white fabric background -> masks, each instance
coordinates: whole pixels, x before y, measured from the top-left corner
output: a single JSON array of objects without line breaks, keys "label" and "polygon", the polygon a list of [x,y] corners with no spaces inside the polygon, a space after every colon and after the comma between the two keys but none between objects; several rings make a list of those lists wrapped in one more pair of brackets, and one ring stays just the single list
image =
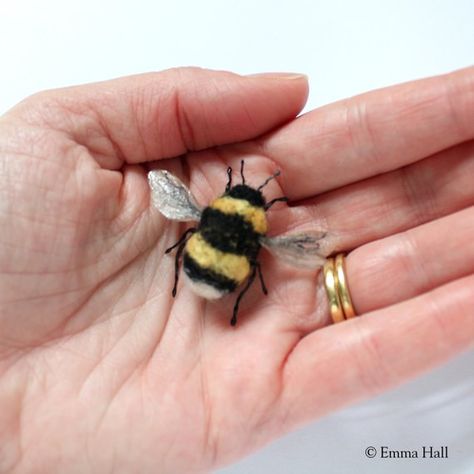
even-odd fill
[{"label": "white fabric background", "polygon": [[[311,1],[307,0],[277,1],[263,0],[215,1],[109,1],[85,0],[74,2],[47,0],[0,0],[0,114],[24,97],[41,89],[107,79],[118,76],[182,65],[194,65],[246,73],[266,71],[295,71],[309,74],[311,93],[306,110],[354,94],[399,82],[448,71],[474,63],[474,2],[470,0]],[[221,470],[221,474],[260,473],[295,473],[299,474],[359,472],[368,473],[474,473],[474,354],[470,352],[429,374],[381,397],[339,412],[285,437],[236,465]],[[424,445],[449,445],[449,460],[367,460],[363,450],[369,446],[387,445],[393,449],[417,449]]]}]

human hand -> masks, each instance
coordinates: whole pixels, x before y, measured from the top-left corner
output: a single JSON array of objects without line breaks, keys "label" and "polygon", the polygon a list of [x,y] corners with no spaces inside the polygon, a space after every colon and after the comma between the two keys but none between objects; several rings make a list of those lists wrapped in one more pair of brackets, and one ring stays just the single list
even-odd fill
[{"label": "human hand", "polygon": [[[474,143],[474,68],[443,76],[385,89],[323,107],[271,131],[292,119],[304,104],[308,88],[303,77],[241,77],[226,73],[197,70],[175,70],[43,93],[23,102],[0,118],[0,470],[15,472],[200,472],[235,460],[297,425],[394,386],[466,349],[473,341],[474,267]],[[270,233],[323,226],[330,229],[335,250],[353,250],[347,257],[347,273],[354,304],[361,317],[330,326],[327,305],[317,273],[291,269],[265,254],[261,260],[270,295],[261,297],[258,286],[242,303],[237,328],[228,325],[235,294],[217,303],[204,301],[181,284],[176,299],[171,299],[174,260],[163,251],[178,239],[183,227],[166,220],[150,206],[144,164],[154,161],[186,179],[201,204],[223,191],[226,166],[235,166],[245,158],[249,183],[259,183],[279,167],[282,176],[265,189],[267,198],[287,194],[293,205],[278,204],[269,213]]]}]

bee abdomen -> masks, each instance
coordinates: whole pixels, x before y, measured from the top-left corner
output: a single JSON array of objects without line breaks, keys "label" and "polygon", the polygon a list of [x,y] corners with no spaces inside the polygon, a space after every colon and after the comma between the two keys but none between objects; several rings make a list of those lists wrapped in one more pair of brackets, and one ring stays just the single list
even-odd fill
[{"label": "bee abdomen", "polygon": [[198,294],[209,299],[213,299],[221,297],[233,291],[237,288],[238,284],[236,281],[221,274],[216,272],[209,268],[204,268],[195,261],[188,252],[185,252],[183,260],[183,266],[185,274],[190,280],[192,289]]},{"label": "bee abdomen", "polygon": [[206,241],[199,230],[188,240],[186,244],[183,265],[185,273],[192,281],[209,285],[222,293],[227,293],[232,291],[245,280],[250,272],[250,263],[248,259],[245,255],[239,255],[222,251],[216,248]]},{"label": "bee abdomen", "polygon": [[254,205],[247,201],[229,196],[224,196],[217,199],[208,207],[203,210],[198,231],[186,242],[183,265],[185,273],[191,282],[193,290],[202,296],[210,299],[219,297],[236,289],[250,275],[251,267],[255,262],[260,248],[260,237],[266,232],[266,221],[264,209]]}]

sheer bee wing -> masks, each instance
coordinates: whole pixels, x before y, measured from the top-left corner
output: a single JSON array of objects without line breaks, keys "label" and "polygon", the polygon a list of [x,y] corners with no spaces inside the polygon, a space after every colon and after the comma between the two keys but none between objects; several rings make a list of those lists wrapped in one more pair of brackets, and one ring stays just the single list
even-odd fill
[{"label": "sheer bee wing", "polygon": [[315,231],[299,234],[289,234],[273,237],[262,237],[259,242],[274,255],[290,265],[298,267],[311,269],[323,266],[326,261],[325,257],[332,252],[325,240],[328,234],[326,231]]},{"label": "sheer bee wing", "polygon": [[177,177],[165,170],[153,170],[148,173],[148,180],[151,190],[152,202],[155,208],[159,210],[168,219],[180,221],[196,221],[200,220],[202,210],[189,190]]}]

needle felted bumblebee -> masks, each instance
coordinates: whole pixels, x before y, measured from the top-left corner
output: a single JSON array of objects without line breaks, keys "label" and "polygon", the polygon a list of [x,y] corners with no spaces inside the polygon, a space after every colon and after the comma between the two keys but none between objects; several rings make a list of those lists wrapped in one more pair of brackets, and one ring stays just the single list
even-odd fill
[{"label": "needle felted bumblebee", "polygon": [[316,268],[324,265],[327,252],[322,244],[327,232],[317,231],[312,233],[284,235],[273,237],[267,237],[267,221],[265,213],[275,202],[288,200],[284,195],[267,202],[262,192],[263,188],[280,174],[278,170],[256,188],[247,185],[243,173],[244,161],[241,161],[241,184],[232,186],[232,167],[227,168],[227,184],[222,195],[211,202],[209,206],[203,208],[199,206],[188,188],[175,176],[164,170],[153,170],[148,173],[148,177],[153,205],[168,219],[184,222],[189,221],[199,222],[198,226],[187,229],[178,241],[164,253],[168,253],[177,247],[175,259],[175,278],[172,296],[176,295],[181,257],[185,274],[193,291],[206,299],[216,299],[236,290],[242,284],[246,282],[236,299],[230,324],[235,326],[240,301],[251,285],[258,273],[263,293],[267,292],[258,258],[259,252],[262,246],[285,261],[297,267]]}]

